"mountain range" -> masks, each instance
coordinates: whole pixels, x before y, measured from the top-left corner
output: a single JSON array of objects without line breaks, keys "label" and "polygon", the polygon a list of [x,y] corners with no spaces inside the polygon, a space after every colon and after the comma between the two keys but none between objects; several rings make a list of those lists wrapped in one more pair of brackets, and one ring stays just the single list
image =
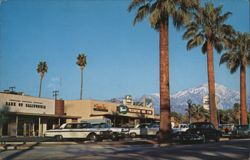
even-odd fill
[{"label": "mountain range", "polygon": [[[207,95],[208,95],[208,87],[207,83],[196,87],[180,91],[170,96],[171,101],[171,111],[175,111],[180,113],[184,113],[188,106],[187,102],[190,98],[191,99],[193,104],[203,104],[203,97]],[[231,89],[219,84],[215,84],[216,91],[216,95],[218,99],[218,108],[223,109],[227,109],[232,108],[235,103],[239,103],[240,101],[240,93],[237,91]],[[155,113],[159,115],[160,107],[160,97],[159,93],[153,93],[149,94],[145,94],[142,96],[138,98],[134,98],[134,102],[143,102],[144,98],[150,99],[152,102],[155,109]],[[248,106],[250,103],[250,98],[248,98]],[[121,100],[120,97],[119,99],[115,99],[117,100]]]}]

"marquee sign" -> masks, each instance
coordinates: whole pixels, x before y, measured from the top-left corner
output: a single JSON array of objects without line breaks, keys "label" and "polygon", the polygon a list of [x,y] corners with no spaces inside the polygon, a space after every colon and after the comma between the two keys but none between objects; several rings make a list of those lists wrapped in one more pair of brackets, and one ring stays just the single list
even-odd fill
[{"label": "marquee sign", "polygon": [[130,113],[143,114],[152,115],[153,113],[153,111],[151,110],[142,109],[136,108],[128,108],[128,107],[124,105],[120,105],[118,106],[117,107],[117,112],[124,114]]},{"label": "marquee sign", "polygon": [[141,109],[135,108],[130,108],[129,107],[128,112],[131,113],[143,114],[152,115],[153,114],[152,110]]}]

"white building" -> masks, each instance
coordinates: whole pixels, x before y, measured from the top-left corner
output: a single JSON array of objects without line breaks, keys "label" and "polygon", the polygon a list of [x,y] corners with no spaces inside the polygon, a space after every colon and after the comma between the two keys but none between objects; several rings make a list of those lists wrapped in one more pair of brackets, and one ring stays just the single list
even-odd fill
[{"label": "white building", "polygon": [[[203,97],[203,108],[207,110],[209,110],[209,95],[207,95]],[[223,106],[219,105],[219,103],[220,101],[218,96],[217,95],[215,99],[216,103],[215,101],[216,105],[216,108],[219,109],[223,109]]]}]

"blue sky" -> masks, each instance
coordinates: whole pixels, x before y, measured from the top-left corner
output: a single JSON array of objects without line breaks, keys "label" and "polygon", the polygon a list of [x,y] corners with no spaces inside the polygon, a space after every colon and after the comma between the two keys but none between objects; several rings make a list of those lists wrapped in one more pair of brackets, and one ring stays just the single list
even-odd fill
[{"label": "blue sky", "polygon": [[[39,75],[36,71],[37,64],[42,60],[46,61],[49,69],[43,80],[42,97],[52,98],[52,90],[59,90],[59,97],[66,99],[79,99],[80,91],[80,70],[76,63],[76,58],[79,53],[84,52],[87,56],[87,65],[84,71],[84,87],[83,93],[85,99],[109,99],[115,97],[121,97],[126,94],[130,94],[134,97],[139,97],[146,93],[154,93],[159,92],[159,37],[158,33],[151,29],[147,20],[134,26],[131,24],[135,13],[130,13],[126,10],[131,0],[5,0],[0,6],[0,90],[8,89],[11,86],[15,86],[17,91],[22,91],[30,95],[37,96],[39,85]],[[201,54],[200,47],[189,51],[186,50],[186,42],[181,38],[183,31],[177,32],[171,24],[170,29],[170,77],[171,93],[200,85],[207,82],[206,56]],[[249,32],[249,2],[246,0],[214,0],[216,5],[224,4],[224,11],[231,11],[233,14],[227,22],[232,25],[236,30],[244,32]],[[216,82],[232,89],[239,90],[239,72],[231,75],[225,66],[219,66],[219,61],[220,55],[215,53],[215,76]],[[247,74],[248,82],[250,82],[250,73],[248,68]],[[250,90],[249,83],[248,84],[248,93]]]}]

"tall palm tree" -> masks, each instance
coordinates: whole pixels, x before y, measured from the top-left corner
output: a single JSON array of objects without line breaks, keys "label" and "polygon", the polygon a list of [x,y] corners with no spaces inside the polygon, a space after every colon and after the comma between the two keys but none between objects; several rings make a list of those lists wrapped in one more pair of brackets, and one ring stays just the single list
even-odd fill
[{"label": "tall palm tree", "polygon": [[36,70],[38,70],[36,71],[40,74],[40,78],[39,93],[39,97],[41,97],[41,93],[42,83],[43,78],[45,74],[48,70],[48,67],[45,61],[40,61],[38,65]]},{"label": "tall palm tree", "polygon": [[199,6],[199,0],[188,0],[190,1],[184,0],[132,0],[128,8],[129,13],[130,12],[135,9],[137,9],[137,11],[133,22],[134,26],[137,22],[143,21],[142,20],[147,17],[149,18],[149,22],[152,28],[159,32],[160,44],[160,104],[160,127],[159,142],[164,141],[165,138],[168,139],[168,136],[171,130],[170,111],[170,96],[169,73],[169,61],[168,48],[169,44],[168,37],[169,22],[169,18],[172,17],[173,22],[174,26],[178,29],[189,21],[191,16],[191,12],[190,11]]},{"label": "tall palm tree", "polygon": [[188,39],[187,48],[189,50],[202,44],[202,53],[207,55],[207,62],[208,82],[209,96],[210,116],[210,120],[216,128],[218,128],[217,111],[215,99],[215,81],[214,75],[213,52],[213,48],[215,48],[219,54],[223,50],[224,46],[230,40],[230,36],[233,32],[233,28],[229,25],[223,24],[228,18],[231,14],[230,12],[224,13],[226,14],[221,15],[222,8],[223,6],[216,7],[211,3],[206,3],[205,6],[198,9],[194,15],[194,19],[186,26],[187,28],[183,36],[183,39]]},{"label": "tall palm tree", "polygon": [[81,79],[80,94],[80,98],[82,101],[82,96],[83,96],[82,92],[83,84],[83,70],[84,68],[87,64],[87,59],[85,54],[83,53],[82,53],[78,55],[76,63],[80,68],[81,74]]},{"label": "tall palm tree", "polygon": [[240,69],[240,94],[241,118],[241,124],[244,125],[248,124],[247,120],[247,109],[246,105],[247,101],[246,96],[246,67],[250,65],[250,34],[248,33],[240,33],[238,32],[235,38],[232,42],[232,44],[230,48],[223,54],[220,60],[220,64],[226,63],[227,67],[230,71],[231,75],[232,74],[236,72],[239,67]]}]

